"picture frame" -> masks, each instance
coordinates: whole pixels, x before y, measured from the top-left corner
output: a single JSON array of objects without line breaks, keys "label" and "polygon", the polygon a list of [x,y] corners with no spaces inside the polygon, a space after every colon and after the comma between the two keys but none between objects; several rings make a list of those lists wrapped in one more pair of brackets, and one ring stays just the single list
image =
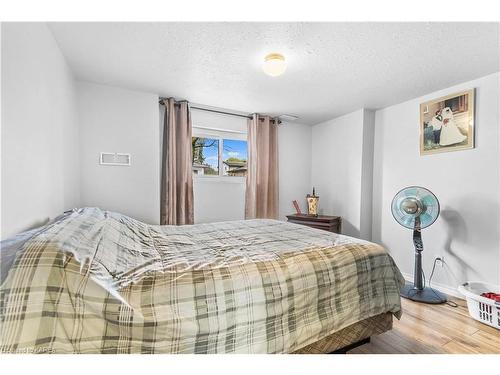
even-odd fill
[{"label": "picture frame", "polygon": [[420,120],[419,124],[420,136],[420,155],[426,155],[445,152],[458,151],[475,148],[475,89],[470,89],[434,99],[420,104]]}]

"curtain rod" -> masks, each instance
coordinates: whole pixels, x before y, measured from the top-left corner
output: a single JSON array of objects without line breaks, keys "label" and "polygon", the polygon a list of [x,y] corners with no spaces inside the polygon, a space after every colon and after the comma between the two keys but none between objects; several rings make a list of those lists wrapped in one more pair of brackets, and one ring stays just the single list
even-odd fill
[{"label": "curtain rod", "polygon": [[[191,104],[190,108],[193,109],[205,111],[210,112],[227,115],[251,119],[254,117],[251,115],[245,115],[232,112],[229,112],[211,109],[200,107],[192,106]],[[159,102],[160,100],[160,104],[164,99],[168,99],[166,98],[162,98],[160,97]],[[278,124],[281,124],[281,120],[278,119]],[[177,106],[180,104],[178,103],[173,104]],[[271,122],[275,122],[274,118]],[[264,120],[261,117],[260,120]]]},{"label": "curtain rod", "polygon": [[204,111],[216,113],[233,116],[246,118],[250,119],[254,118],[250,115],[246,115],[235,113],[217,110],[210,109],[199,107],[194,106],[190,106],[191,109],[201,110]]}]

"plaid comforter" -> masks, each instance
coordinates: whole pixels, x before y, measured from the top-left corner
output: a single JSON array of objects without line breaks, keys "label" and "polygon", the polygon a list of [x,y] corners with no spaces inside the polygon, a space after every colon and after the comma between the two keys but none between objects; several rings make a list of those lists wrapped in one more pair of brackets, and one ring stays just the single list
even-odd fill
[{"label": "plaid comforter", "polygon": [[122,215],[93,208],[83,208],[70,214],[40,231],[23,245],[0,289],[0,352],[11,353],[291,353],[360,320],[386,312],[393,312],[398,318],[401,313],[399,291],[404,281],[392,259],[383,248],[375,244],[298,225],[272,220],[250,220],[186,226],[151,226]]}]

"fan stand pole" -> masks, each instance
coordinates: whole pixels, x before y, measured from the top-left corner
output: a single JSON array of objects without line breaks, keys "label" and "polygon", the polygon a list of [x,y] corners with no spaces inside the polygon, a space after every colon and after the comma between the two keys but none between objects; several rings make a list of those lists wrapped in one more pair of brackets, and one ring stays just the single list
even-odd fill
[{"label": "fan stand pole", "polygon": [[422,262],[423,240],[422,242],[420,217],[416,217],[413,233],[413,239],[415,250],[414,283],[406,283],[400,293],[402,297],[418,302],[436,304],[444,303],[448,300],[445,295],[431,288],[424,286],[423,275]]},{"label": "fan stand pole", "polygon": [[421,233],[420,219],[418,216],[415,220],[415,223],[413,233],[413,240],[415,251],[414,279],[414,289],[420,290],[420,291],[424,289],[422,269],[422,259],[423,243]]}]

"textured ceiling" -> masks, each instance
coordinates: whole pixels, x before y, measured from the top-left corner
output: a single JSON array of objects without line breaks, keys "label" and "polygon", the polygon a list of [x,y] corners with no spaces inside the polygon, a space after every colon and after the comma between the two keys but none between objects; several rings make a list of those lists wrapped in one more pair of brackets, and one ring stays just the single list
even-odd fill
[{"label": "textured ceiling", "polygon": [[[298,115],[300,123],[315,124],[363,107],[374,109],[398,103],[445,87],[499,71],[499,23],[50,23],[49,26],[78,79],[141,90],[184,99],[195,103],[247,112]],[[286,56],[288,67],[286,73],[279,77],[268,77],[261,71],[261,62],[266,53],[279,52]]]}]

